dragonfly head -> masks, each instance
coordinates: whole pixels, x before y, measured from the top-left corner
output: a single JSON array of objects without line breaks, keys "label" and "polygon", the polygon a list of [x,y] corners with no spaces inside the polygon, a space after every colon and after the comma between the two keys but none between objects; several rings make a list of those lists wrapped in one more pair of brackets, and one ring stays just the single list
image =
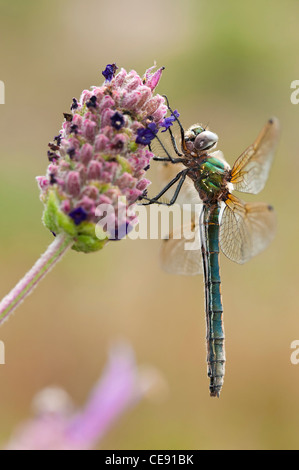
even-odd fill
[{"label": "dragonfly head", "polygon": [[218,135],[206,129],[201,126],[196,124],[196,125],[191,126],[185,134],[185,142],[188,148],[191,152],[195,152],[197,154],[204,151],[209,150],[214,147],[215,147],[218,141]]}]

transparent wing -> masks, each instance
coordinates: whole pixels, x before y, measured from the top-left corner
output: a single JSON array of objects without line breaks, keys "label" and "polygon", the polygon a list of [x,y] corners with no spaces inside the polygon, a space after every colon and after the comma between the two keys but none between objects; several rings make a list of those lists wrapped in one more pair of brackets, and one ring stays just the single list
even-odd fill
[{"label": "transparent wing", "polygon": [[[166,272],[174,274],[187,275],[193,275],[202,274],[203,270],[202,265],[201,246],[198,225],[192,222],[192,224],[184,225],[170,234],[169,239],[163,240],[160,255],[161,266]],[[189,240],[193,233],[193,240]]]},{"label": "transparent wing", "polygon": [[264,127],[258,137],[252,145],[246,149],[244,153],[236,160],[231,172],[232,177],[231,181],[237,191],[256,194],[260,192],[264,187],[267,179],[279,138],[279,132],[280,128],[278,119],[272,117]]},{"label": "transparent wing", "polygon": [[229,259],[238,263],[242,264],[265,249],[274,238],[276,226],[276,219],[274,209],[266,203],[244,203],[232,195],[229,195],[221,220],[220,231],[220,245],[223,252]]}]

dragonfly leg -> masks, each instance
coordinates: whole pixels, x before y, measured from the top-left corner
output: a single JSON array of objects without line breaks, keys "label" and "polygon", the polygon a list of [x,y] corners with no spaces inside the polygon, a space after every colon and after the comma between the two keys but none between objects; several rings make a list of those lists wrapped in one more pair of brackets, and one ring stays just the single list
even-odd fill
[{"label": "dragonfly leg", "polygon": [[156,161],[166,162],[170,162],[174,164],[179,163],[183,163],[187,160],[181,158],[177,158],[170,160],[169,158],[159,157],[153,157],[153,160]]},{"label": "dragonfly leg", "polygon": [[[153,198],[149,198],[145,197],[143,198],[149,202],[146,203],[142,203],[141,205],[159,204],[164,205],[170,206],[174,204],[176,201],[180,191],[188,173],[189,169],[184,169],[176,175],[176,177],[168,183],[158,195]],[[178,180],[179,182],[172,198],[169,203],[167,203],[159,202],[160,197],[162,197]]]},{"label": "dragonfly leg", "polygon": [[[170,154],[166,148],[163,143],[157,135],[155,137],[158,141],[161,147],[167,156],[167,158],[163,158],[163,161],[167,161],[173,163],[174,163],[174,159],[173,158]],[[150,143],[148,146],[150,151],[152,152],[152,149]],[[154,157],[154,159],[160,161],[160,157]]]},{"label": "dragonfly leg", "polygon": [[170,135],[172,144],[175,152],[178,156],[182,157],[185,154],[183,154],[180,152],[179,152],[175,138],[172,132],[171,128],[169,128],[168,131]]}]

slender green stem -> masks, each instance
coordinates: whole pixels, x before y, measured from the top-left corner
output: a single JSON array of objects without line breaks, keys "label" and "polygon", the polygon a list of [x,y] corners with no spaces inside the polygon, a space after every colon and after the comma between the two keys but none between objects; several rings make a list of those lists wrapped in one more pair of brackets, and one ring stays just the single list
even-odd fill
[{"label": "slender green stem", "polygon": [[54,266],[62,257],[68,249],[72,246],[73,242],[72,238],[64,235],[58,235],[53,242],[30,270],[23,278],[0,303],[0,324],[2,324],[17,307],[34,289],[41,280]]}]

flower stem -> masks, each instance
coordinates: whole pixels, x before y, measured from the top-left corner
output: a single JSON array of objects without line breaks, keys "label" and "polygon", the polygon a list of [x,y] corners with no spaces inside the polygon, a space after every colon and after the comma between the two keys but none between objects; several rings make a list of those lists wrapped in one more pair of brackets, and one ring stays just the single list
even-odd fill
[{"label": "flower stem", "polygon": [[2,324],[17,307],[34,289],[41,280],[53,267],[62,257],[65,253],[73,244],[73,239],[64,235],[58,235],[53,242],[30,270],[23,278],[0,303],[0,324]]}]

